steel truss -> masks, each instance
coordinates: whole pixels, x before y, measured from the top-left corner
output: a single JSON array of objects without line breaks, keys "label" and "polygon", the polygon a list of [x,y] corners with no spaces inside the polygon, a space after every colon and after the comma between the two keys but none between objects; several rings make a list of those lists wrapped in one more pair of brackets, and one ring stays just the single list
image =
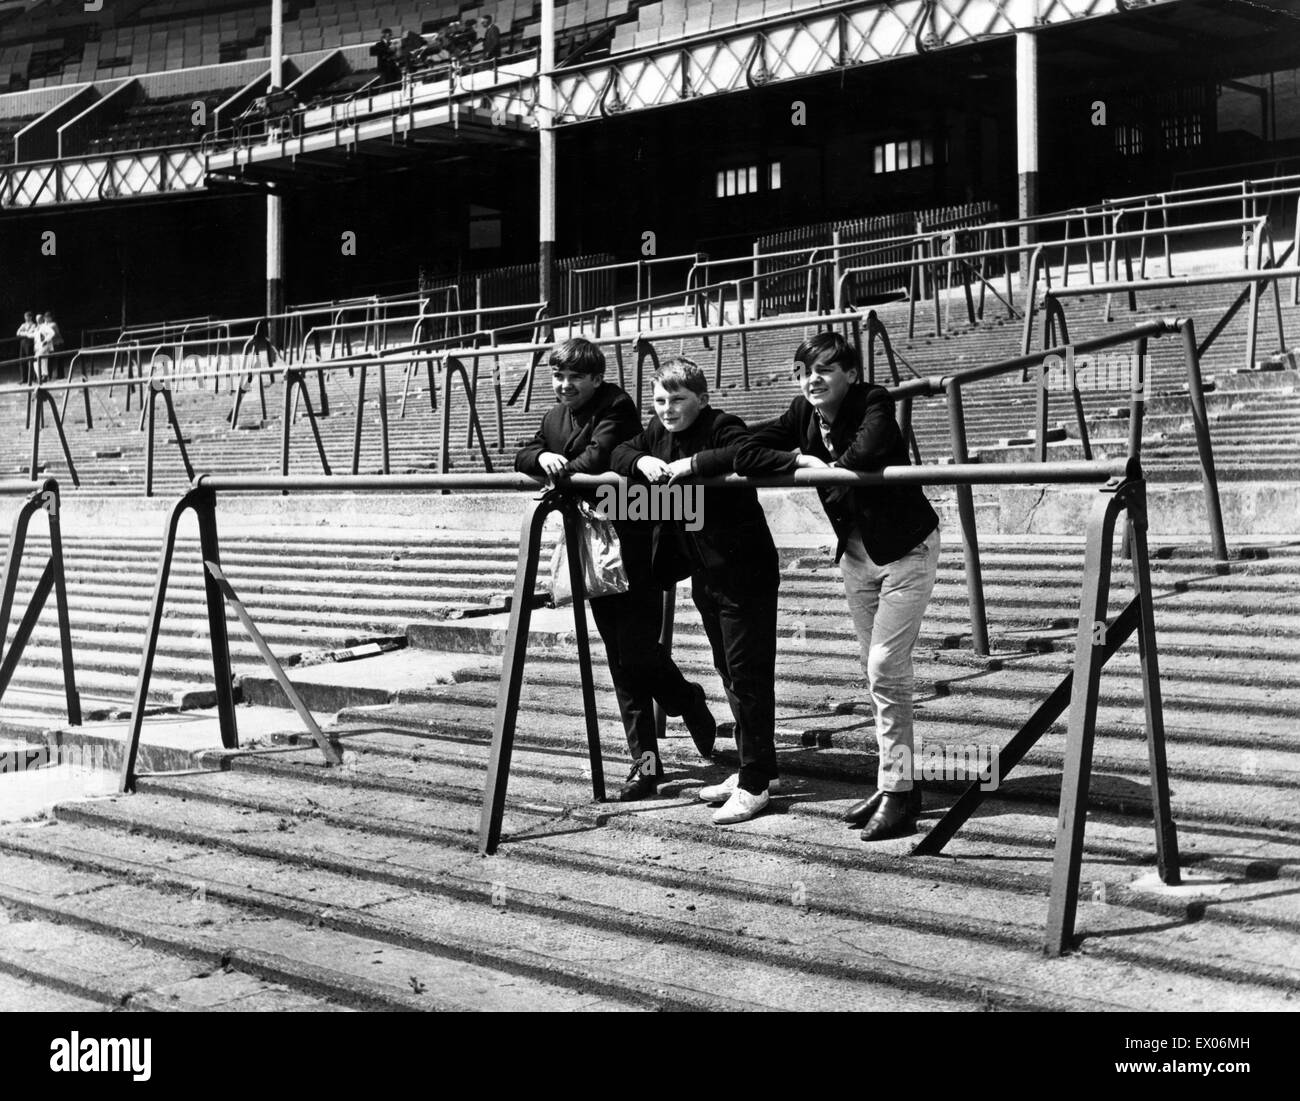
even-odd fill
[{"label": "steel truss", "polygon": [[206,162],[196,146],[158,150],[121,152],[0,167],[0,209],[19,209],[196,191],[205,187]]},{"label": "steel truss", "polygon": [[[556,125],[569,124],[802,78],[929,52],[1060,23],[1118,15],[1127,7],[1123,0],[902,0],[888,3],[848,4],[776,17],[762,23],[632,51],[556,74]],[[1152,0],[1156,3],[1173,3],[1179,0]]]}]

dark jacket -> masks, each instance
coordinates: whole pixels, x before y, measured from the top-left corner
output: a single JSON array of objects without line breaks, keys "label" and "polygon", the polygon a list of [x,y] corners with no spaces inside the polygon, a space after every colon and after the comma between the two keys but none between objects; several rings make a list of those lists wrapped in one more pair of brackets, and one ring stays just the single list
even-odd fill
[{"label": "dark jacket", "polygon": [[[850,470],[868,472],[909,464],[906,444],[896,422],[894,402],[884,387],[861,384],[848,393],[831,427],[831,441],[839,458],[834,462],[822,439],[819,418],[813,406],[800,394],[780,418],[754,428],[740,447],[735,460],[736,472],[747,475],[791,473],[798,467],[793,449]],[[901,558],[939,526],[937,515],[919,486],[818,487],[820,499],[838,537],[836,561],[841,557],[846,542],[856,528],[872,561],[881,566]]]},{"label": "dark jacket", "polygon": [[[776,587],[779,582],[779,560],[756,490],[707,487],[701,508],[702,527],[697,531],[686,531],[683,521],[655,522],[651,550],[651,569],[656,582],[666,588],[689,575],[699,577],[710,587],[725,592],[747,592]],[[643,432],[615,448],[611,468],[632,483],[647,484],[635,466],[647,454],[668,462],[695,456],[697,475],[704,478],[732,473],[737,450],[748,431],[742,419],[706,406],[694,424],[681,433],[669,433],[657,418],[652,419]]]},{"label": "dark jacket", "polygon": [[483,47],[483,59],[488,60],[496,59],[501,54],[501,32],[496,25],[492,23],[484,33],[482,41]]},{"label": "dark jacket", "polygon": [[618,386],[608,382],[602,382],[585,405],[575,412],[559,402],[547,411],[534,438],[517,452],[515,463],[516,471],[542,477],[539,460],[542,453],[549,451],[562,455],[568,460],[565,473],[599,474],[608,471],[611,456],[616,446],[639,433],[641,426],[639,413],[630,396]]},{"label": "dark jacket", "polygon": [[[585,405],[575,412],[558,402],[546,413],[534,438],[518,451],[515,460],[515,471],[539,477],[544,476],[539,462],[542,452],[552,452],[566,457],[565,473],[599,474],[609,471],[612,453],[619,444],[637,435],[641,426],[639,413],[630,396],[617,385],[603,381]],[[651,528],[648,523],[615,520],[615,528],[619,535],[624,563],[631,585],[651,584],[650,569]],[[586,500],[595,501],[595,490],[576,494]]]}]

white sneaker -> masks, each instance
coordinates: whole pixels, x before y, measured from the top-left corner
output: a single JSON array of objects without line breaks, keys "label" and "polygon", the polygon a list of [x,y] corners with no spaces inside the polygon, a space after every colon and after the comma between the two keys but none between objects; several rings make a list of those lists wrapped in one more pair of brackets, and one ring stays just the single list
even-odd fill
[{"label": "white sneaker", "polygon": [[769,791],[764,791],[756,795],[737,787],[723,806],[713,814],[712,820],[715,825],[730,825],[750,820],[769,805]]},{"label": "white sneaker", "polygon": [[[699,789],[697,794],[700,801],[708,803],[722,803],[728,800],[738,788],[739,774],[737,773],[729,776],[722,782]],[[780,793],[780,781],[777,777],[769,782],[767,792],[772,795]]]}]

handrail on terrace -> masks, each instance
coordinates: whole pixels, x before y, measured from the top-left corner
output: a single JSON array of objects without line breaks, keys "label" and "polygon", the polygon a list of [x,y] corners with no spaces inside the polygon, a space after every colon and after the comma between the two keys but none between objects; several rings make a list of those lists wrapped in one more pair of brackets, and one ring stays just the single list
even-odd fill
[{"label": "handrail on terrace", "polygon": [[[1163,194],[1101,201],[1102,203],[1022,218],[980,223],[970,226],[929,229],[868,242],[828,244],[704,260],[688,274],[688,286],[694,282],[698,270],[741,265],[751,267],[760,262],[790,256],[815,256],[819,251],[833,254],[818,264],[835,270],[835,279],[839,278],[837,259],[863,246],[891,252],[908,246],[933,248],[938,243],[977,233],[1002,232],[1014,229],[1041,229],[1058,224],[1063,226],[1065,236],[1050,243],[1066,248],[1063,281],[1069,283],[1069,248],[1082,245],[1085,249],[1089,281],[1095,280],[1091,244],[1112,244],[1109,256],[1103,248],[1102,258],[1108,272],[1118,264],[1113,237],[1123,219],[1142,214],[1144,231],[1151,214],[1161,214],[1164,223],[1157,233],[1164,238],[1166,270],[1171,270],[1171,252],[1167,235],[1175,230],[1168,225],[1168,214],[1199,207],[1217,205],[1243,197],[1234,193],[1212,196],[1168,192]],[[1070,225],[1082,220],[1085,233],[1092,218],[1109,219],[1113,228],[1104,241],[1093,235],[1089,241],[1070,237]],[[1258,200],[1300,195],[1300,186],[1249,192],[1244,197],[1252,202],[1249,214],[1243,202],[1243,219],[1257,218]],[[1007,247],[997,253],[982,249],[964,256],[960,260],[1001,254],[1010,257],[1028,252],[1024,244],[1017,248]],[[1143,237],[1138,267],[1145,273],[1147,239]],[[763,274],[783,277],[806,268],[802,266]],[[931,258],[933,263],[950,265],[955,258],[947,254]],[[1258,182],[1277,183],[1300,180],[1300,176],[1286,176]],[[1011,263],[1006,264],[1007,300],[1011,298],[1010,279]],[[1300,203],[1296,220],[1296,238],[1300,245]],[[1300,296],[1300,280],[1293,290],[1293,305]],[[982,300],[986,280],[980,271]],[[900,262],[886,266],[885,270],[902,266]],[[811,290],[806,305],[812,309]]]},{"label": "handrail on terrace", "polygon": [[[1048,953],[1059,955],[1072,946],[1102,667],[1131,634],[1138,632],[1149,753],[1158,871],[1165,884],[1177,884],[1180,873],[1175,829],[1170,807],[1152,592],[1146,537],[1145,482],[1138,462],[1131,459],[1117,462],[979,464],[942,467],[893,467],[864,475],[846,470],[801,470],[787,476],[749,479],[735,475],[700,482],[717,487],[815,487],[833,485],[947,485],[1070,484],[1101,486],[1089,517],[1073,670],[1025,721],[999,754],[997,775],[1004,779],[1069,705],[1069,719],[1054,862],[1044,943]],[[165,532],[119,783],[123,793],[135,790],[138,750],[180,518],[190,509],[197,515],[221,738],[227,751],[239,748],[226,613],[229,603],[261,653],[330,767],[343,761],[338,743],[319,728],[221,569],[216,503],[222,494],[307,492],[442,492],[485,489],[536,493],[542,481],[518,474],[269,479],[265,476],[200,476],[173,508]],[[493,854],[500,844],[544,522],[552,511],[562,512],[573,588],[575,637],[594,799],[605,799],[604,770],[588,636],[577,517],[567,491],[620,484],[618,475],[572,476],[525,505],[514,588],[480,820],[479,848]],[[1127,513],[1126,537],[1136,594],[1115,619],[1109,613],[1114,533],[1119,514]],[[913,851],[918,855],[937,854],[985,798],[977,779]]]}]

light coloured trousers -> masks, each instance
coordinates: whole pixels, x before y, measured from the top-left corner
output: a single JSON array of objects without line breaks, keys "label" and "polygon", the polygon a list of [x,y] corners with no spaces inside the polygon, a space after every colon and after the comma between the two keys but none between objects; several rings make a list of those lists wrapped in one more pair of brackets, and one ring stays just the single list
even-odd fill
[{"label": "light coloured trousers", "polygon": [[881,566],[870,560],[858,532],[847,542],[840,563],[847,598],[860,646],[861,663],[867,678],[874,711],[879,757],[877,788],[884,792],[907,792],[913,785],[913,699],[914,677],[912,653],[935,582],[940,550],[940,535],[937,529],[900,559]]}]

